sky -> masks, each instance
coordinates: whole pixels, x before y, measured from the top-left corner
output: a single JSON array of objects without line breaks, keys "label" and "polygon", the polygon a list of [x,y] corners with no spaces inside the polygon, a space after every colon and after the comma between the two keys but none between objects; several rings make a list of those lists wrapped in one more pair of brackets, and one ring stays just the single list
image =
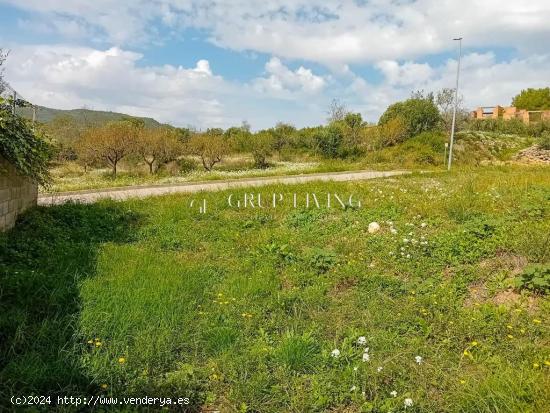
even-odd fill
[{"label": "sky", "polygon": [[192,126],[198,129],[237,126],[246,120],[255,130],[273,126],[280,121],[300,127],[325,123],[331,99],[337,99],[352,111],[361,113],[365,120],[375,123],[390,103],[408,98],[414,90],[434,91],[455,85],[458,44],[453,38],[463,36],[460,88],[466,107],[507,105],[521,89],[550,86],[550,0],[483,0],[263,0],[0,0],[0,48],[10,50],[5,72],[6,80],[26,99],[36,104],[62,109],[83,108],[117,111],[137,116],[147,116],[177,126]]}]

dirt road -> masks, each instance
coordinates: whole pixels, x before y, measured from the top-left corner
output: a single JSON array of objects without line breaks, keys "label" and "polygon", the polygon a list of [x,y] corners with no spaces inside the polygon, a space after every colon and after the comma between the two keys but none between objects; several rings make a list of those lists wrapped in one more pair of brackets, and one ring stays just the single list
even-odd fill
[{"label": "dirt road", "polygon": [[38,205],[52,205],[59,204],[69,201],[75,201],[85,203],[92,203],[101,199],[109,198],[116,200],[124,200],[130,198],[141,198],[176,193],[191,193],[205,191],[216,191],[234,188],[251,187],[256,187],[274,184],[293,184],[317,181],[350,181],[363,180],[386,177],[411,173],[406,171],[355,171],[351,172],[340,172],[289,176],[263,177],[233,180],[192,182],[187,183],[147,186],[140,186],[113,188],[95,190],[67,192],[52,194],[39,194]]}]

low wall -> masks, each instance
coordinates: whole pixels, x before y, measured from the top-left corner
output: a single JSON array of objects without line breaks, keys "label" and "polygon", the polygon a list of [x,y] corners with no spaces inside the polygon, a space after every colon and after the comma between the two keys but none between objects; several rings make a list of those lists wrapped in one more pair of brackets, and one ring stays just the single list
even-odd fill
[{"label": "low wall", "polygon": [[30,180],[17,174],[15,168],[4,159],[0,158],[0,232],[5,231],[14,226],[17,216],[30,207],[36,205],[37,201],[38,190],[37,185]]}]

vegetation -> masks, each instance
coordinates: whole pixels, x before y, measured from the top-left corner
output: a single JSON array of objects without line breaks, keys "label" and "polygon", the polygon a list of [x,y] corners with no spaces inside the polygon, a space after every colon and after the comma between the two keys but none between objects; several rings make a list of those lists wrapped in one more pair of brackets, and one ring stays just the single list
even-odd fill
[{"label": "vegetation", "polygon": [[[546,293],[516,286],[516,276],[548,265],[550,222],[549,215],[550,178],[546,167],[507,167],[456,170],[450,174],[423,174],[378,181],[264,187],[261,194],[282,193],[289,201],[293,192],[353,194],[364,203],[361,208],[292,208],[291,201],[274,209],[230,209],[226,203],[227,193],[202,194],[209,206],[207,215],[186,207],[195,196],[181,194],[143,200],[37,208],[25,216],[13,231],[0,236],[0,335],[0,401],[5,404],[11,394],[152,395],[184,395],[192,398],[188,411],[404,411],[406,398],[414,404],[405,411],[432,412],[545,412],[549,403],[549,302]],[[372,234],[367,231],[370,222],[377,221],[382,229]],[[246,190],[235,190],[233,196],[242,198]]]},{"label": "vegetation", "polygon": [[383,125],[393,120],[398,119],[401,121],[405,129],[404,138],[409,138],[423,132],[435,130],[439,126],[441,119],[439,111],[431,99],[415,98],[411,98],[403,102],[398,102],[389,106],[379,119],[379,124]]},{"label": "vegetation", "polygon": [[187,146],[190,153],[199,157],[205,170],[207,171],[211,171],[215,164],[219,163],[227,153],[229,148],[228,144],[222,135],[218,133],[208,133],[204,134],[196,134],[190,138]]},{"label": "vegetation", "polygon": [[88,130],[78,142],[77,152],[85,164],[92,164],[98,162],[102,162],[108,165],[112,170],[113,176],[116,176],[118,163],[136,148],[138,136],[143,126],[143,124],[126,120],[122,121],[109,123],[102,127]]},{"label": "vegetation", "polygon": [[35,131],[27,121],[3,108],[0,101],[0,156],[12,164],[19,173],[32,179],[42,185],[47,185],[50,177],[48,165],[52,152],[51,147],[43,135]]},{"label": "vegetation", "polygon": [[537,89],[530,88],[523,90],[519,94],[514,97],[512,101],[512,105],[520,109],[535,110],[550,110],[550,87]]}]

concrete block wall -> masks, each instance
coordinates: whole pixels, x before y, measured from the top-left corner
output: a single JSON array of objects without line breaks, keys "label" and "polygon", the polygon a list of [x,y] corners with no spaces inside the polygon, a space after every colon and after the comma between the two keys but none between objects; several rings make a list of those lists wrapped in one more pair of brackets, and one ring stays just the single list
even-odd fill
[{"label": "concrete block wall", "polygon": [[38,192],[37,184],[33,183],[30,179],[23,177],[16,173],[15,168],[0,156],[0,231],[5,231],[13,227],[18,216],[24,211],[30,207],[36,205]]}]

